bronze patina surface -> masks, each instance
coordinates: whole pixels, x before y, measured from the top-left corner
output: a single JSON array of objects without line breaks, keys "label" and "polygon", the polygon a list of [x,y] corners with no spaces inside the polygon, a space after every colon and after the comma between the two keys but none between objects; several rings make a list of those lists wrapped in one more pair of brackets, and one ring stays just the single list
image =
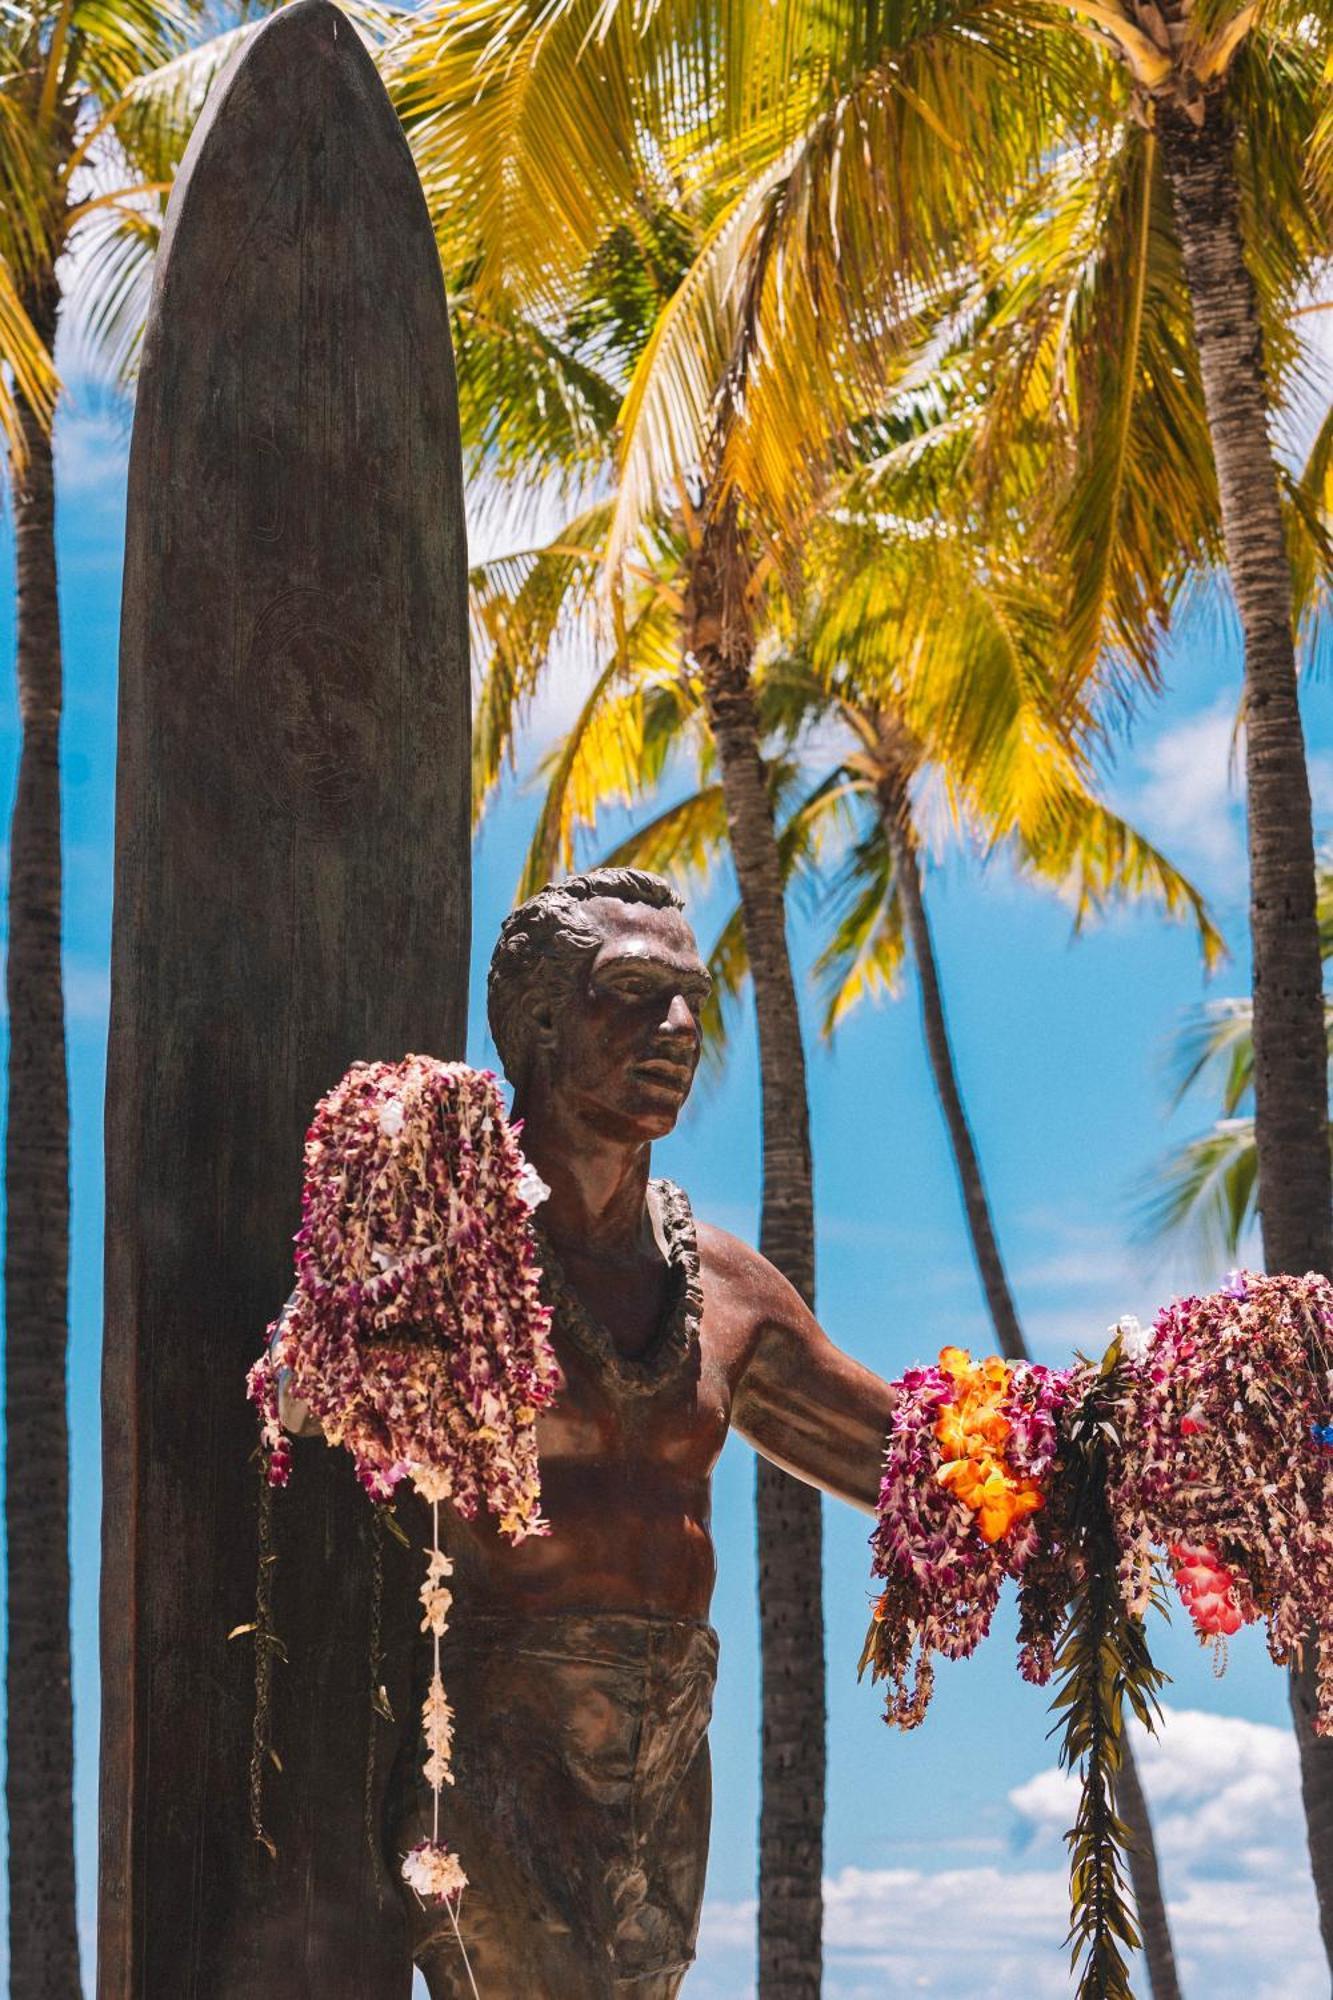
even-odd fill
[{"label": "bronze patina surface", "polygon": [[[672,1131],[695,1078],[707,975],[676,895],[658,877],[604,870],[549,889],[508,918],[491,969],[491,1019],[529,1156],[551,1192],[538,1211],[539,1239],[565,1389],[537,1429],[549,1536],[509,1547],[484,1520],[447,1522],[457,1576],[446,1685],[457,1706],[456,1786],[446,1795],[444,1827],[470,1876],[460,1927],[483,2000],[671,1999],[693,1956],[708,1839],[707,1727],[716,1650],[707,1620],[716,1569],[710,1529],[710,1479],[729,1427],[795,1475],[865,1510],[873,1506],[893,1395],[886,1383],[833,1346],[794,1291],[753,1248],[693,1218],[681,1190],[649,1178],[652,1143]],[[435,2000],[471,1992],[449,1916],[409,1901],[413,1944]],[[425,1830],[419,1739],[410,1727],[402,1738],[385,1830],[387,1867]]]}]

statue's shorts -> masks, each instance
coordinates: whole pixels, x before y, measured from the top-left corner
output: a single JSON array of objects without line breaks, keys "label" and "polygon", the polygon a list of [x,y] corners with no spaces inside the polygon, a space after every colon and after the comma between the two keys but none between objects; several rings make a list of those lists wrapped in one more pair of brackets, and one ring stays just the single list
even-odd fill
[{"label": "statue's shorts", "polygon": [[[707,1853],[711,1797],[707,1739],[717,1662],[717,1640],[708,1625],[692,1621],[598,1613],[531,1618],[470,1618],[445,1639],[443,1666],[446,1693],[455,1712],[454,1785],[442,1797],[440,1834],[459,1855],[470,1880],[454,1924],[447,1911],[410,1901],[413,1955],[425,1974],[433,2000],[470,2000],[474,1987],[483,2000],[672,2000],[694,1956]],[[419,1774],[422,1747],[411,1731],[391,1789],[389,1828],[392,1862],[431,1830],[431,1798]]]}]

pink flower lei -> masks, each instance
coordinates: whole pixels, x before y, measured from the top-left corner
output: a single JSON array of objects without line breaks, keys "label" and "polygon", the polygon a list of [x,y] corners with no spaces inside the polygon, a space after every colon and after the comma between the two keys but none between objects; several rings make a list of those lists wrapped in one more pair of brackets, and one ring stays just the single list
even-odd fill
[{"label": "pink flower lei", "polygon": [[248,1394],[258,1409],[270,1484],[287,1484],[292,1449],[280,1421],[280,1385],[308,1407],[329,1442],[349,1448],[361,1483],[375,1500],[387,1500],[405,1478],[432,1507],[433,1537],[421,1600],[435,1661],[422,1719],[434,1806],[432,1836],[404,1858],[403,1876],[420,1895],[455,1901],[466,1881],[458,1860],[439,1841],[439,1792],[450,1776],[452,1721],[440,1674],[440,1647],[449,1606],[449,1561],[439,1546],[439,1502],[446,1501],[469,1520],[484,1506],[510,1542],[543,1533],[535,1425],[561,1388],[531,1231],[531,1209],[546,1193],[520,1152],[492,1074],[411,1054],[398,1063],[356,1064],[317,1107],[306,1141],[302,1220],[296,1240],[297,1286],[248,1378]]}]

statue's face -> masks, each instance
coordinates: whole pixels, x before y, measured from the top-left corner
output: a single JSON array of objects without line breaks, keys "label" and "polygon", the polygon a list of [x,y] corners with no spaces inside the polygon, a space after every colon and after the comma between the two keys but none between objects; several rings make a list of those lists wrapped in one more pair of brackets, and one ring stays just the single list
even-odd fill
[{"label": "statue's face", "polygon": [[555,1039],[548,1073],[553,1094],[571,1100],[584,1118],[612,1138],[651,1140],[671,1132],[690,1090],[701,1051],[700,1013],[711,983],[691,930],[681,912],[597,897],[584,906],[585,915],[602,936],[597,950],[584,960],[579,987],[553,1022]]}]

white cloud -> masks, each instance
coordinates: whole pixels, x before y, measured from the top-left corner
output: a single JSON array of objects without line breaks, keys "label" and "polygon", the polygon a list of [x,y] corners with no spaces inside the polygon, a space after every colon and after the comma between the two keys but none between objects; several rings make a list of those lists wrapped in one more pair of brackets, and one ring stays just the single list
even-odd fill
[{"label": "white cloud", "polygon": [[[1327,1981],[1305,1851],[1294,1738],[1284,1729],[1197,1711],[1167,1710],[1157,1738],[1136,1734],[1140,1771],[1151,1804],[1183,1985],[1214,2000],[1324,2000]],[[1062,1944],[1068,1918],[1063,1836],[1074,1814],[1074,1780],[1049,1767],[1010,1793],[1015,1851],[1009,1864],[956,1868],[844,1869],[826,1883],[826,2000],[880,2000],[885,1993],[967,1994],[970,2000],[1065,2000],[1074,1988]],[[689,2000],[748,2000],[752,1992],[753,1902],[709,1903],[701,1933],[699,1963],[685,1989]]]},{"label": "white cloud", "polygon": [[1204,712],[1193,715],[1144,744],[1139,761],[1144,773],[1131,804],[1131,818],[1179,865],[1203,875],[1203,885],[1218,894],[1243,893],[1246,876],[1243,824],[1243,762],[1235,734],[1236,711],[1233,702],[1223,700]]},{"label": "white cloud", "polygon": [[[1158,1734],[1151,1736],[1133,1724],[1135,1748],[1143,1784],[1153,1809],[1155,1834],[1161,1853],[1206,1866],[1220,1854],[1234,1860],[1233,1844],[1242,1830],[1251,1865],[1282,1850],[1284,1867],[1291,1861],[1292,1806],[1300,1785],[1295,1735],[1284,1729],[1200,1711],[1166,1708]],[[1029,1843],[1062,1839],[1073,1813],[1075,1781],[1066,1773],[1050,1768],[1009,1794]]]},{"label": "white cloud", "polygon": [[76,384],[62,404],[56,428],[56,462],[58,490],[67,503],[75,499],[85,511],[90,501],[119,504],[127,476],[128,426],[126,413],[108,405],[106,399],[93,388]]},{"label": "white cloud", "polygon": [[1142,1282],[1142,1261],[1125,1243],[1122,1233],[1107,1223],[1076,1221],[1053,1212],[1033,1219],[1043,1235],[1043,1251],[1017,1266],[1014,1280],[1021,1289],[1059,1289],[1062,1293],[1071,1288],[1081,1292],[1124,1294]]}]

